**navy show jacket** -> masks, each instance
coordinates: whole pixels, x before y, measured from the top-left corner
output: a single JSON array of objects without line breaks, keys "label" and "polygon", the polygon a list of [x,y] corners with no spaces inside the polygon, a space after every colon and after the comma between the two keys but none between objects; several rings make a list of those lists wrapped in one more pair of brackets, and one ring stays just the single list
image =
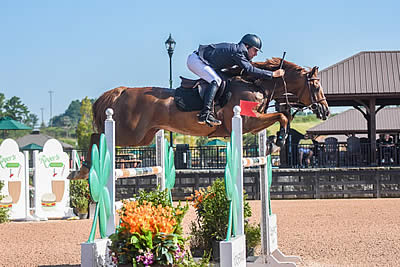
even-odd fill
[{"label": "navy show jacket", "polygon": [[219,71],[223,69],[232,67],[236,65],[243,69],[247,73],[255,77],[255,78],[272,79],[272,71],[260,69],[253,66],[248,58],[248,51],[246,47],[243,43],[236,44],[232,43],[218,43],[220,44],[200,45],[198,51],[195,51],[203,61],[214,69]]}]

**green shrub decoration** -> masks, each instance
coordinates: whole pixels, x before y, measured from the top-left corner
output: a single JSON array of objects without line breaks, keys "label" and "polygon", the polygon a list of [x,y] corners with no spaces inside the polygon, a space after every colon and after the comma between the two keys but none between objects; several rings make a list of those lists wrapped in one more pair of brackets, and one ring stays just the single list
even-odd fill
[{"label": "green shrub decoration", "polygon": [[[9,220],[9,209],[7,208],[0,208],[0,224],[3,223],[8,222]],[[4,185],[4,183],[0,181],[0,193]],[[0,194],[0,200],[4,198],[4,196]]]},{"label": "green shrub decoration", "polygon": [[[206,251],[212,251],[212,241],[221,241],[225,239],[228,225],[229,207],[229,201],[227,200],[224,181],[221,179],[216,179],[212,184],[212,185],[205,189],[196,190],[194,195],[187,199],[191,200],[196,212],[197,217],[196,220],[191,223],[190,230],[190,247]],[[247,194],[244,194],[244,211],[246,241],[248,234],[246,231],[251,230],[251,237],[248,239],[252,241],[247,244],[252,246],[259,243],[256,242],[257,236],[254,229],[259,226],[249,226],[247,218],[251,217],[252,213],[251,208],[247,200]],[[261,241],[260,236],[259,235],[258,242]]]},{"label": "green shrub decoration", "polygon": [[87,213],[88,211],[88,206],[91,201],[91,199],[88,181],[86,180],[72,180],[70,183],[70,196],[71,206],[76,208],[80,213]]}]

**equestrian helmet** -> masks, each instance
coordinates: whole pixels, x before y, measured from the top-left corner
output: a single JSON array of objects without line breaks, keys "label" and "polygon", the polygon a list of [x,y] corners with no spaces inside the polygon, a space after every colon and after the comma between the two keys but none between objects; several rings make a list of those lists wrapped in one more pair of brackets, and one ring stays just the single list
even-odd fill
[{"label": "equestrian helmet", "polygon": [[245,34],[240,41],[240,43],[243,43],[251,47],[254,47],[261,52],[262,52],[261,50],[262,44],[261,40],[257,35],[253,34]]}]

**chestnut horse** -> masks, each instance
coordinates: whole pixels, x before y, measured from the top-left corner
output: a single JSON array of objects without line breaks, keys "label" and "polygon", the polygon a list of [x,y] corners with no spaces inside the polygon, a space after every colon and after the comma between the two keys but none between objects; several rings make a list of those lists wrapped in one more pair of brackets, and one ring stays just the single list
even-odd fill
[{"label": "chestnut horse", "polygon": [[[232,80],[229,85],[232,95],[227,104],[216,112],[218,119],[222,121],[222,125],[211,127],[197,123],[197,112],[182,112],[178,110],[174,101],[174,90],[164,88],[152,87],[136,88],[120,87],[107,91],[94,103],[93,108],[94,123],[99,133],[92,134],[90,148],[94,144],[98,144],[99,134],[104,131],[104,122],[106,118],[105,110],[111,107],[114,111],[113,117],[116,123],[116,146],[144,146],[150,144],[157,131],[162,129],[191,136],[228,137],[231,132],[231,121],[233,114],[233,107],[243,100],[259,102],[254,111],[258,117],[243,117],[243,133],[256,133],[279,121],[281,129],[276,143],[281,146],[286,138],[286,130],[288,123],[291,118],[290,113],[265,113],[269,103],[272,99],[291,93],[295,95],[303,106],[311,108],[318,118],[326,119],[329,114],[328,105],[317,76],[318,72],[318,67],[307,70],[289,61],[284,61],[282,67],[285,71],[284,79],[278,77],[271,80],[258,80],[254,82],[245,81],[246,77],[237,77]],[[256,67],[269,70],[277,70],[281,62],[281,58],[273,58],[264,62],[253,63]],[[87,178],[88,169],[84,165],[80,171],[79,175],[71,178],[78,179]]]}]

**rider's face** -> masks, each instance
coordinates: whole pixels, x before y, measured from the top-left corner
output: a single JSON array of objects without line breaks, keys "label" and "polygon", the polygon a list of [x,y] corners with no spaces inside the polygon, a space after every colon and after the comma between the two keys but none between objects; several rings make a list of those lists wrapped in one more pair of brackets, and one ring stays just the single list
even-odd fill
[{"label": "rider's face", "polygon": [[250,60],[251,60],[256,56],[257,56],[258,51],[255,47],[251,47],[249,48],[248,49],[248,55]]}]

